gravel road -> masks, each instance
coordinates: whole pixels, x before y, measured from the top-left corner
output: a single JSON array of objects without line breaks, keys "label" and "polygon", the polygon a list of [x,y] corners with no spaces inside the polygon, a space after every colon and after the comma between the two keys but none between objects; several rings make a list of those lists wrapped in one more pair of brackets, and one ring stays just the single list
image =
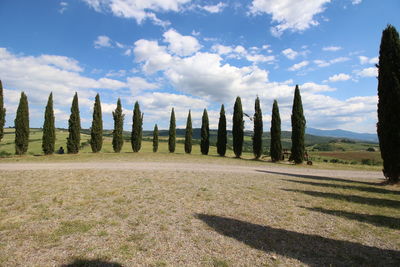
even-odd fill
[{"label": "gravel road", "polygon": [[202,172],[244,173],[282,175],[293,176],[309,176],[337,178],[385,179],[382,172],[370,171],[338,170],[319,169],[313,168],[301,168],[290,166],[286,166],[278,165],[274,166],[268,165],[261,165],[249,166],[226,164],[210,164],[161,162],[93,162],[77,163],[8,163],[0,164],[0,171],[7,171],[36,170],[83,170],[87,169],[106,170],[128,170],[155,171],[159,170],[172,172],[177,170],[181,171]]}]

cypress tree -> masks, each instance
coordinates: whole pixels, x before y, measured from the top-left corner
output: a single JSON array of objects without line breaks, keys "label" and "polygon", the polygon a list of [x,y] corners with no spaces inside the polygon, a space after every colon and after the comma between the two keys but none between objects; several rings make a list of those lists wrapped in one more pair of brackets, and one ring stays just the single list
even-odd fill
[{"label": "cypress tree", "polygon": [[204,155],[208,155],[209,149],[209,121],[208,114],[206,109],[204,109],[202,118],[201,135],[201,153]]},{"label": "cypress tree", "polygon": [[232,136],[233,134],[233,147],[235,155],[238,159],[241,156],[243,147],[244,129],[243,113],[241,101],[241,98],[238,96],[236,99],[234,106],[233,121]]},{"label": "cypress tree", "polygon": [[18,155],[22,155],[26,153],[28,149],[29,141],[29,112],[27,96],[22,91],[19,104],[16,115],[15,124],[15,146],[16,154]]},{"label": "cypress tree", "polygon": [[52,93],[50,93],[46,107],[45,111],[43,129],[42,145],[42,149],[45,155],[50,155],[54,153],[55,147],[55,142],[56,138],[55,131],[55,120],[53,106],[53,97]]},{"label": "cypress tree", "polygon": [[97,94],[95,98],[95,102],[93,110],[93,117],[91,129],[91,138],[90,143],[92,150],[93,153],[97,153],[97,152],[101,151],[102,146],[103,142],[103,126],[102,115],[101,104],[99,94]]},{"label": "cypress tree", "polygon": [[71,114],[68,122],[69,124],[69,136],[67,139],[67,152],[70,154],[75,154],[79,152],[80,144],[80,132],[81,128],[80,119],[80,114],[79,110],[78,97],[77,93],[75,93],[72,103],[71,110]]},{"label": "cypress tree", "polygon": [[143,132],[143,123],[144,113],[141,114],[140,127],[139,142],[139,150],[141,149],[141,145]]},{"label": "cypress tree", "polygon": [[170,120],[169,133],[169,137],[168,141],[169,151],[170,153],[174,153],[176,145],[176,122],[175,117],[174,108],[172,108]]},{"label": "cypress tree", "polygon": [[141,147],[141,139],[142,119],[142,115],[138,101],[136,101],[134,107],[133,116],[132,121],[133,119],[132,127],[131,138],[131,142],[132,150],[135,152],[139,152]]},{"label": "cypress tree", "polygon": [[118,98],[116,110],[112,112],[114,123],[113,138],[112,143],[114,152],[119,153],[121,150],[124,142],[123,135],[123,127],[124,115],[122,112],[121,100]]},{"label": "cypress tree", "polygon": [[224,106],[222,103],[221,107],[219,120],[218,127],[217,146],[217,151],[220,156],[225,156],[226,152],[227,139],[226,122],[226,118],[225,113]]},{"label": "cypress tree", "polygon": [[281,122],[277,100],[274,100],[273,105],[272,111],[271,126],[270,132],[271,136],[270,151],[271,156],[271,160],[274,162],[281,160],[282,156],[281,134]]},{"label": "cypress tree", "polygon": [[305,149],[304,140],[306,121],[303,112],[302,102],[298,85],[296,85],[295,89],[293,105],[292,110],[291,120],[292,124],[292,133],[291,138],[292,142],[291,155],[291,160],[293,160],[295,164],[301,164],[304,160]]},{"label": "cypress tree", "polygon": [[185,135],[185,152],[189,154],[191,153],[192,149],[192,124],[191,113],[190,109],[188,115],[187,119]]},{"label": "cypress tree", "polygon": [[4,129],[5,121],[6,109],[4,107],[3,90],[3,88],[1,80],[0,81],[0,142],[4,136]]},{"label": "cypress tree", "polygon": [[400,162],[399,158],[400,152],[400,44],[399,35],[396,28],[389,24],[382,34],[379,54],[378,75],[378,116],[377,131],[379,140],[381,155],[383,162],[383,173],[390,183],[395,183],[399,182],[400,176]]},{"label": "cypress tree", "polygon": [[158,150],[158,128],[157,124],[155,124],[153,132],[153,152],[157,152]]},{"label": "cypress tree", "polygon": [[262,151],[262,142],[263,128],[263,124],[262,113],[259,98],[258,95],[255,101],[255,113],[253,118],[254,122],[253,139],[253,153],[255,157],[255,159],[259,159],[261,157]]}]

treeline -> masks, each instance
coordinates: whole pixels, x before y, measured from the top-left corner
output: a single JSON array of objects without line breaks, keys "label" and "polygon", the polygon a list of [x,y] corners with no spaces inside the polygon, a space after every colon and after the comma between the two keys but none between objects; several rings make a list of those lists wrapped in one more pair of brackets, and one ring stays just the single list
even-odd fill
[{"label": "treeline", "polygon": [[[305,121],[299,87],[296,85],[291,119],[292,123],[292,155],[290,159],[297,163],[303,163],[305,149],[304,145]],[[15,119],[15,154],[20,155],[27,153],[29,142],[29,115],[28,98],[22,91]],[[78,96],[76,92],[72,101],[70,116],[68,122],[67,153],[72,154],[79,153],[81,146],[80,142],[81,124]],[[53,105],[53,96],[52,92],[49,96],[44,115],[42,150],[45,155],[52,155],[55,151],[55,119]],[[241,98],[237,97],[234,106],[232,121],[232,131],[233,143],[232,148],[236,157],[240,158],[243,152],[244,134],[244,117],[249,115],[243,113]],[[89,142],[93,153],[101,152],[103,141],[103,123],[100,97],[98,93],[95,98],[92,122],[90,130],[91,137]],[[282,159],[281,131],[281,123],[277,99],[273,104],[271,126],[271,137],[270,152],[272,161],[278,161]],[[263,125],[261,105],[259,97],[255,99],[254,115],[249,117],[254,125],[252,140],[252,149],[255,159],[260,159],[263,149]],[[133,152],[139,152],[141,148],[144,115],[141,111],[139,103],[135,101],[132,120],[132,128],[130,140]],[[113,149],[116,153],[120,152],[124,144],[123,131],[124,116],[120,99],[118,99],[116,109],[112,112],[114,123],[114,128],[112,134],[112,141]],[[227,149],[227,122],[224,105],[221,105],[216,144],[219,156],[225,156]],[[207,109],[204,109],[202,117],[200,146],[202,155],[209,155],[210,139],[209,119]],[[186,123],[184,146],[185,153],[191,154],[193,143],[193,133],[191,111],[189,110]],[[171,111],[168,139],[168,148],[170,153],[174,153],[176,145],[176,121],[174,107]],[[0,80],[0,142],[3,134],[6,111],[3,106],[3,88]],[[156,123],[153,133],[153,152],[158,152],[158,128]]]}]

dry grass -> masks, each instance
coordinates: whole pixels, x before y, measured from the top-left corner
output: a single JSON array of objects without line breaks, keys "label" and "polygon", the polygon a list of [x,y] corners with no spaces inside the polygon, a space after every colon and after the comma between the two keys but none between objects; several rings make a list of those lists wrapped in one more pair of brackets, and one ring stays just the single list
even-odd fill
[{"label": "dry grass", "polygon": [[[398,265],[400,258],[400,187],[377,185],[378,181],[357,179],[342,180],[330,178],[266,173],[231,173],[190,170],[181,171],[87,170],[56,171],[52,170],[22,171],[0,172],[0,266],[56,266],[72,263],[84,266],[86,258],[90,267],[109,262],[126,266],[242,266],[297,265]],[[239,164],[266,164],[259,162],[211,157],[158,154],[155,161],[167,161],[172,157],[200,163],[219,164],[223,169]],[[146,161],[147,153],[141,154]]]}]

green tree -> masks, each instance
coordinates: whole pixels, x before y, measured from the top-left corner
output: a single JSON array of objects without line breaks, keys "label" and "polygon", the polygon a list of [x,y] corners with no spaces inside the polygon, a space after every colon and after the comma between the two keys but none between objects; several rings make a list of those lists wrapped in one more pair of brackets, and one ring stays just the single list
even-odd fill
[{"label": "green tree", "polygon": [[293,105],[292,110],[291,120],[292,126],[292,133],[291,138],[292,142],[291,153],[291,160],[293,160],[295,164],[301,164],[304,160],[305,149],[304,140],[306,121],[303,113],[303,109],[301,97],[300,92],[298,85],[296,85],[295,89]]},{"label": "green tree", "polygon": [[45,155],[50,155],[54,153],[55,147],[56,136],[55,129],[55,120],[53,106],[53,95],[54,94],[50,93],[46,107],[45,111],[43,129],[42,145],[42,149]]},{"label": "green tree", "polygon": [[221,105],[219,121],[218,125],[217,142],[217,153],[221,156],[225,156],[226,152],[227,139],[226,120],[224,106],[223,104]]},{"label": "green tree", "polygon": [[281,122],[278,104],[277,100],[274,100],[273,105],[272,111],[271,126],[270,132],[271,136],[270,151],[271,156],[271,160],[274,162],[281,160],[282,156],[281,132]]},{"label": "green tree", "polygon": [[185,135],[185,152],[189,154],[191,153],[192,149],[192,124],[191,113],[190,109],[188,115],[187,119]]},{"label": "green tree", "polygon": [[400,162],[399,158],[400,152],[400,47],[399,34],[394,26],[388,25],[382,34],[379,56],[378,73],[378,117],[377,130],[381,154],[383,161],[383,170],[384,176],[388,179],[390,183],[395,183],[399,182],[400,174]]},{"label": "green tree", "polygon": [[233,121],[232,136],[233,134],[233,147],[235,155],[238,159],[242,155],[244,136],[244,128],[243,113],[241,99],[239,96],[236,99],[234,106]]},{"label": "green tree", "polygon": [[158,135],[158,128],[157,124],[155,124],[153,132],[153,152],[157,152],[158,150],[158,142],[159,144]]},{"label": "green tree", "polygon": [[69,134],[68,138],[67,139],[67,152],[70,154],[75,154],[79,152],[80,144],[80,132],[81,128],[80,119],[80,114],[78,100],[78,95],[76,92],[73,98],[71,109],[71,114],[68,122],[69,126],[68,128]]},{"label": "green tree", "polygon": [[6,109],[4,107],[3,90],[3,88],[1,80],[0,81],[0,142],[4,136],[4,127],[5,123]]},{"label": "green tree", "polygon": [[29,141],[29,110],[27,97],[23,91],[21,95],[19,104],[16,115],[15,124],[15,146],[16,154],[18,155],[22,155],[26,153],[28,149]]},{"label": "green tree", "polygon": [[204,109],[202,118],[201,133],[201,145],[200,143],[201,149],[201,153],[204,155],[208,155],[209,149],[209,121],[208,114],[206,109]]},{"label": "green tree", "polygon": [[175,117],[174,108],[172,108],[170,120],[169,131],[169,137],[168,141],[169,151],[170,153],[174,153],[175,152],[176,142],[176,122]]},{"label": "green tree", "polygon": [[121,150],[124,142],[123,135],[123,127],[124,115],[122,112],[121,100],[118,98],[116,110],[112,112],[114,123],[113,138],[112,143],[114,152],[119,153]]},{"label": "green tree", "polygon": [[139,152],[141,148],[142,128],[142,123],[143,115],[140,110],[140,107],[138,101],[136,101],[134,106],[133,117],[132,129],[131,138],[131,142],[132,148],[134,152]]},{"label": "green tree", "polygon": [[263,126],[263,121],[259,98],[258,95],[255,101],[255,113],[253,119],[254,123],[253,138],[253,153],[256,159],[260,158],[262,154],[262,146]]},{"label": "green tree", "polygon": [[98,93],[95,98],[95,102],[93,110],[93,117],[91,129],[91,136],[90,143],[93,154],[94,153],[100,152],[102,147],[103,141],[103,129],[102,112],[100,98]]}]

